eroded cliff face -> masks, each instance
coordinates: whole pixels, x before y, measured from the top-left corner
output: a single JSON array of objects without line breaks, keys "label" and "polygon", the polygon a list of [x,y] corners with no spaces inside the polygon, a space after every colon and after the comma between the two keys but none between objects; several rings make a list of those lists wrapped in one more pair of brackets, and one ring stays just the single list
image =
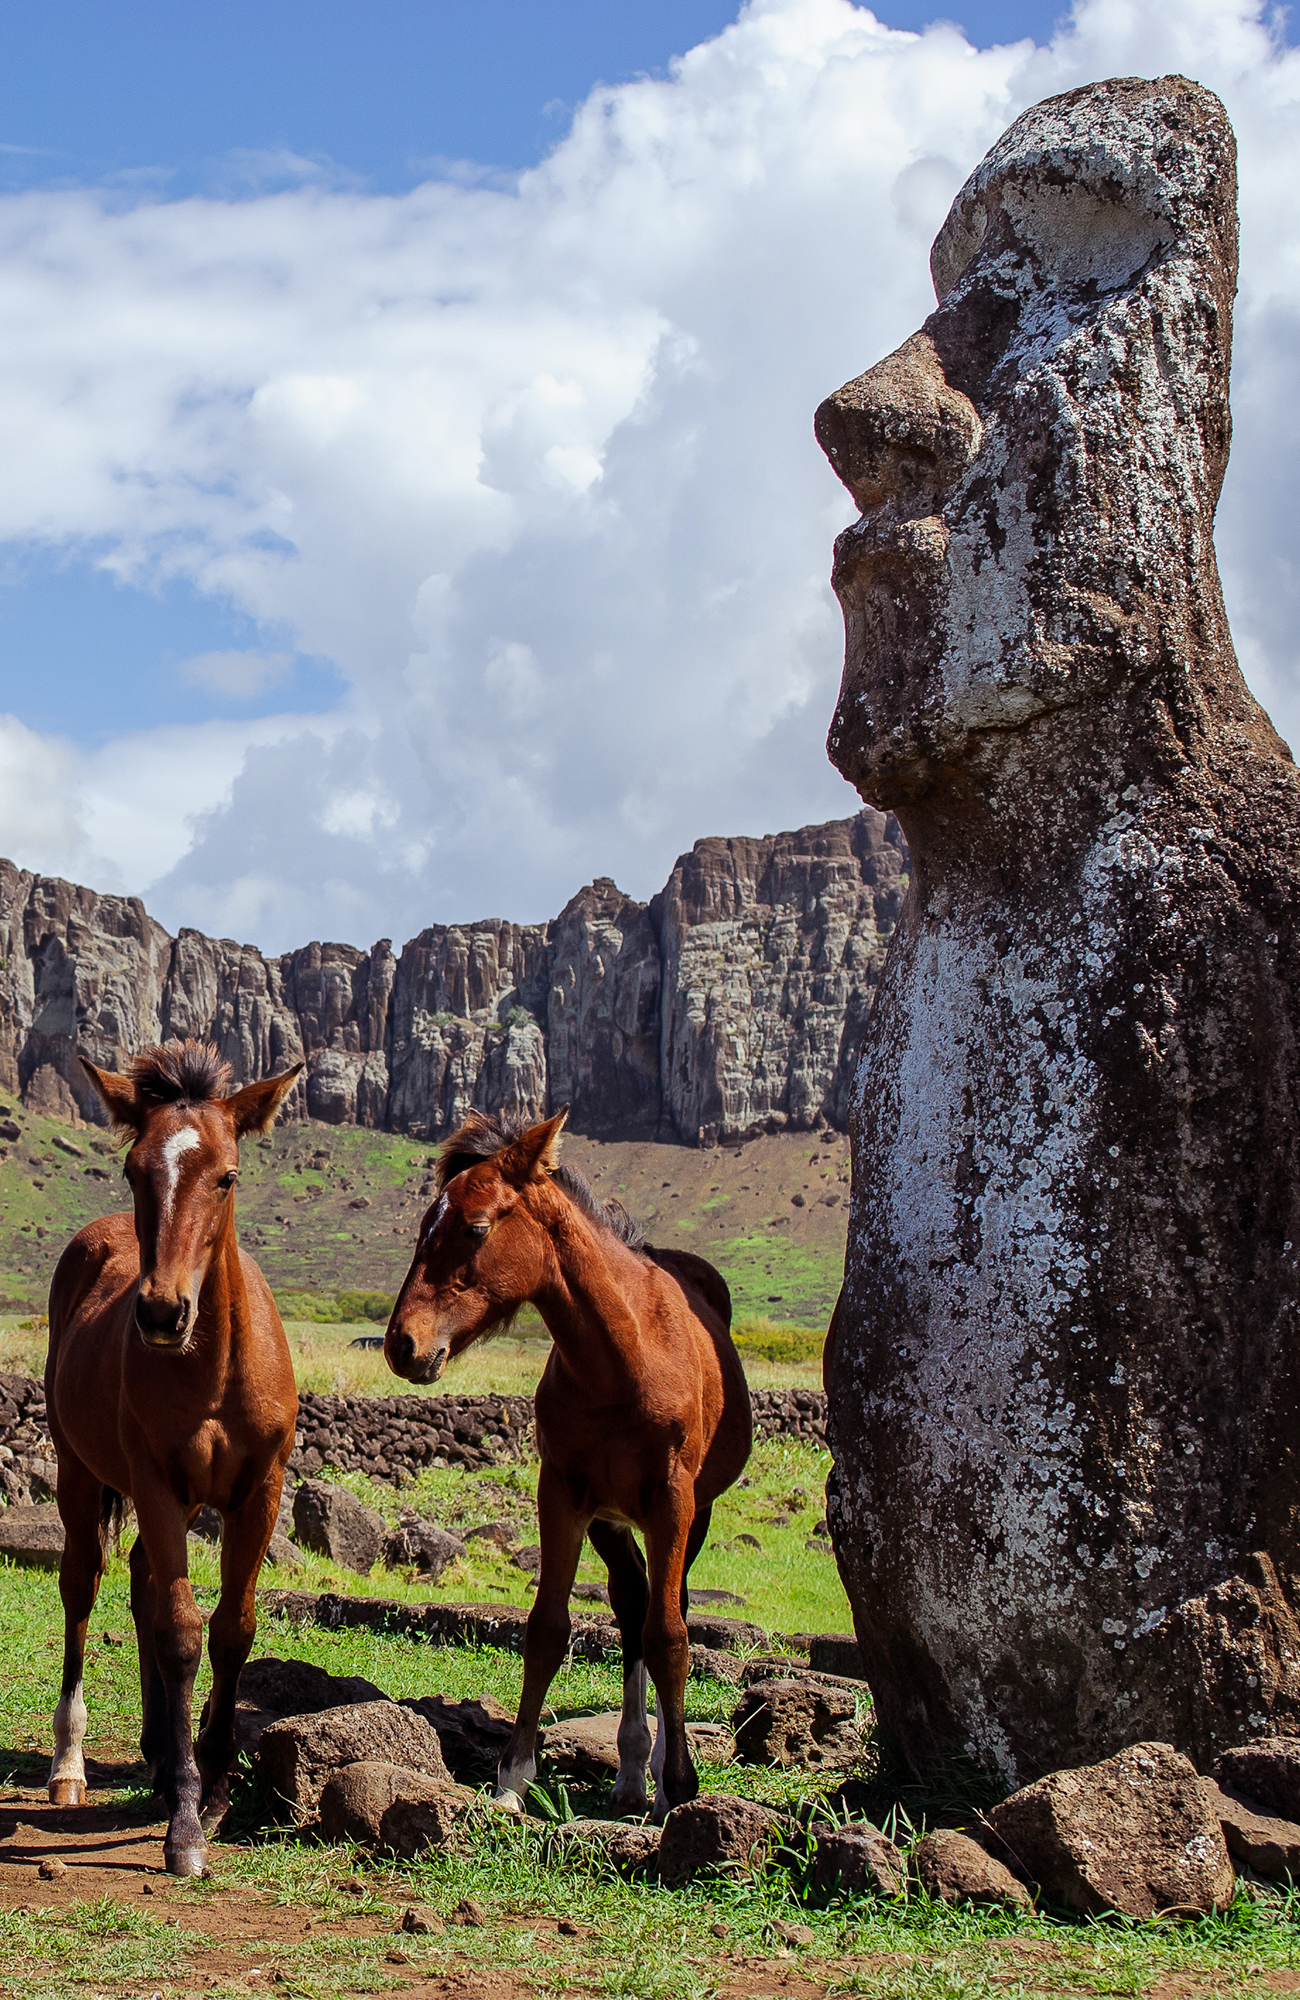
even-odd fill
[{"label": "eroded cliff face", "polygon": [[907,853],[894,818],[869,810],[848,820],[761,839],[704,840],[678,862],[666,887],[648,906],[627,897],[606,877],[581,890],[550,924],[527,926],[496,920],[426,929],[395,955],[387,939],[365,952],[351,945],[317,942],[278,957],[187,929],[172,939],[136,899],[111,896],[0,864],[0,1087],[40,1109],[102,1122],[103,1112],[75,1059],[77,1051],[114,1070],[145,1044],[185,1034],[214,1040],[242,1083],[303,1059],[307,1072],[288,1103],[288,1114],[440,1137],[475,1107],[540,1116],[568,1101],[578,1130],[673,1135],[704,1145],[768,1130],[844,1123],[852,1065],[906,884]]}]

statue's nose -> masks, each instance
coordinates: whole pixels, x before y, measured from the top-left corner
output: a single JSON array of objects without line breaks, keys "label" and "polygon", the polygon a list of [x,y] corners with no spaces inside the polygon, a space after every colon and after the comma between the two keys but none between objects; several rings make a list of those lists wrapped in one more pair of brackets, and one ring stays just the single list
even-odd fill
[{"label": "statue's nose", "polygon": [[919,517],[940,511],[947,494],[979,450],[982,432],[979,415],[970,399],[949,384],[930,336],[920,331],[865,374],[844,386],[820,405],[814,419],[815,434],[831,465],[864,514],[890,503],[903,517]]}]

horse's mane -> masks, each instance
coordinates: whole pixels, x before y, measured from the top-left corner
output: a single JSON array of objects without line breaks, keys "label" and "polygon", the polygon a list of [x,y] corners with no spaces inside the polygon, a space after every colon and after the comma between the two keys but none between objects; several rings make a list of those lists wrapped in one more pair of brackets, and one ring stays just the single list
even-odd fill
[{"label": "horse's mane", "polygon": [[128,1071],[141,1102],[151,1106],[180,1102],[195,1105],[216,1101],[227,1095],[232,1075],[231,1068],[213,1044],[189,1038],[144,1049],[132,1058]]},{"label": "horse's mane", "polygon": [[[517,1114],[471,1111],[458,1129],[444,1143],[434,1170],[439,1194],[460,1173],[502,1151],[528,1130],[530,1121]],[[618,1200],[601,1201],[581,1174],[564,1163],[551,1171],[551,1179],[586,1216],[635,1252],[644,1252],[646,1240],[642,1230]]]}]

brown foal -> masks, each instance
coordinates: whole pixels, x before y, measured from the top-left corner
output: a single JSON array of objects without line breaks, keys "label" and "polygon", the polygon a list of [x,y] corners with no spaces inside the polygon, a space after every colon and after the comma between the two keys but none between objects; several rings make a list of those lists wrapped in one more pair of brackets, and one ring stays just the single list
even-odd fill
[{"label": "brown foal", "polygon": [[[649,1248],[617,1204],[601,1205],[579,1175],[557,1163],[563,1113],[530,1129],[511,1119],[473,1114],[442,1149],[437,1200],[424,1219],[417,1250],[388,1327],[385,1352],[390,1368],[410,1381],[432,1382],[469,1343],[507,1323],[525,1299],[535,1303],[555,1343],[536,1394],[535,1416],[541,1466],[537,1496],[542,1560],[536,1600],[527,1622],[523,1692],[514,1733],[498,1770],[497,1801],[516,1811],[535,1776],[536,1732],[545,1696],[566,1652],[570,1635],[569,1600],[585,1533],[606,1564],[622,1641],[624,1686],[615,1810],[644,1813],[651,1739],[646,1716],[646,1669],[657,1688],[659,1723],[652,1761],[657,1819],[699,1789],[685,1733],[684,1690],[688,1672],[687,1574],[706,1537],[713,1501],[739,1476],[750,1454],[751,1416],[747,1382],[730,1336],[730,1298],[722,1276],[700,1257]],[[644,1537],[645,1561],[632,1535]]]},{"label": "brown foal", "polygon": [[[174,1875],[198,1874],[206,1864],[205,1835],[227,1808],[237,1679],[255,1635],[254,1587],[277,1517],[285,1464],[293,1447],[297,1400],[289,1351],[276,1305],[256,1264],[236,1245],[233,1198],[241,1136],[266,1129],[302,1066],[226,1095],[230,1071],[212,1046],[187,1041],[144,1052],[123,1076],[82,1063],[116,1125],[131,1136],[124,1171],[134,1197],[134,1214],[110,1214],[80,1230],[60,1259],[50,1291],[47,1411],[58,1460],[58,1506],[66,1530],[59,1585],[65,1613],[65,1653],[48,1798],[57,1805],[80,1804],[85,1799],[83,1665],[87,1626],[106,1564],[108,1531],[130,1500],[140,1529],[130,1557],[131,1606],[138,1642],[143,1712],[142,1752],[169,1814],[164,1860]],[[191,1738],[191,1698],[204,1632],[188,1578],[186,1531],[204,1503],[222,1514],[221,1593],[208,1633],[214,1685],[196,1749]]]}]

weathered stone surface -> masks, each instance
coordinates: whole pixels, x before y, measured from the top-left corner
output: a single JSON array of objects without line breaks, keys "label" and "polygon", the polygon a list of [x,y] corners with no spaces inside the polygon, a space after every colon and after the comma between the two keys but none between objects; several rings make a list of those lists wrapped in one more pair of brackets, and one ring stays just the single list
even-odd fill
[{"label": "weathered stone surface", "polygon": [[649,906],[629,898],[605,877],[582,889],[550,924],[522,926],[495,920],[426,929],[395,956],[387,939],[367,953],[347,944],[317,942],[268,960],[253,947],[184,930],[173,941],[136,900],[111,897],[0,865],[0,1089],[21,1091],[29,1107],[102,1121],[104,1113],[74,1059],[77,1046],[116,1069],[141,1045],[173,1034],[215,1040],[239,1084],[303,1059],[307,1070],[286,1104],[287,1114],[442,1136],[476,1106],[537,1118],[567,1100],[576,1130],[678,1133],[693,1143],[826,1120],[843,1125],[851,1062],[898,911],[907,861],[896,822],[869,810],[850,820],[759,839],[699,842]]},{"label": "weathered stone surface", "polygon": [[305,1478],[294,1494],[293,1515],[295,1537],[301,1546],[365,1576],[382,1554],[386,1530],[382,1517],[373,1509],[367,1507],[344,1487]]},{"label": "weathered stone surface", "polygon": [[983,1906],[1032,1908],[1032,1899],[1026,1886],[1001,1862],[970,1837],[956,1830],[937,1830],[925,1835],[916,1848],[913,1862],[922,1888],[932,1899],[951,1904],[966,1902]]},{"label": "weathered stone surface", "polygon": [[815,1827],[816,1842],[813,1875],[814,1889],[827,1894],[836,1890],[869,1891],[886,1898],[900,1894],[906,1887],[907,1863],[897,1847],[881,1830],[866,1822],[834,1827]]},{"label": "weathered stone surface", "polygon": [[670,1884],[683,1882],[701,1871],[719,1869],[735,1870],[759,1865],[781,1836],[781,1816],[765,1807],[735,1795],[711,1792],[671,1809],[663,1825],[658,1854],[661,1880]]},{"label": "weathered stone surface", "polygon": [[59,1569],[64,1543],[64,1530],[57,1508],[53,1503],[11,1505],[0,1511],[0,1557],[20,1566],[55,1570]]},{"label": "weathered stone surface", "polygon": [[1016,1866],[1048,1895],[1085,1914],[1112,1910],[1143,1920],[1164,1909],[1204,1912],[1225,1907],[1232,1895],[1233,1873],[1219,1820],[1191,1763],[1166,1743],[1139,1743],[1099,1764],[1046,1776],[1008,1798],[987,1815],[996,1843]]},{"label": "weathered stone surface", "polygon": [[607,1865],[619,1871],[632,1873],[649,1871],[656,1864],[661,1838],[660,1829],[654,1826],[585,1818],[565,1822],[557,1831],[557,1842],[561,1847],[585,1852],[592,1858],[598,1855]]},{"label": "weathered stone surface", "polygon": [[328,1775],[346,1765],[361,1762],[393,1763],[437,1781],[450,1782],[436,1733],[425,1719],[393,1701],[372,1700],[319,1713],[282,1718],[264,1730],[253,1763],[271,1790],[299,1814],[314,1813]]},{"label": "weathered stone surface", "polygon": [[864,514],[837,542],[835,583],[846,614],[846,668],[829,753],[866,798],[898,813],[916,868],[852,1084],[853,1190],[845,1282],[826,1364],[835,1470],[829,1517],[882,1725],[917,1765],[963,1745],[1011,1784],[1145,1736],[1174,1741],[1202,1765],[1245,1734],[1300,1722],[1300,1630],[1288,1578],[1300,1573],[1300,1253],[1300,786],[1294,764],[1238,673],[1215,565],[1212,523],[1229,447],[1228,381],[1237,238],[1233,134],[1218,99],[1182,78],[1101,82],[1024,112],[964,186],[933,249],[939,309],[900,350],[822,405],[817,433]]},{"label": "weathered stone surface", "polygon": [[743,1762],[783,1768],[837,1766],[851,1763],[861,1751],[861,1736],[857,1721],[857,1701],[851,1692],[821,1682],[790,1677],[761,1680],[750,1685],[732,1715],[737,1757]]},{"label": "weathered stone surface", "polygon": [[383,1561],[390,1567],[411,1566],[434,1582],[457,1559],[467,1554],[466,1544],[460,1537],[418,1516],[408,1516],[398,1527],[386,1533],[382,1546]]},{"label": "weathered stone surface", "polygon": [[[567,1719],[541,1731],[540,1746],[543,1761],[558,1774],[590,1781],[614,1777],[619,1767],[617,1732],[621,1718],[618,1711]],[[687,1737],[692,1756],[699,1763],[728,1763],[734,1751],[732,1732],[715,1723],[687,1723]],[[652,1742],[658,1728],[654,1716],[648,1720]]]},{"label": "weathered stone surface", "polygon": [[1202,1783],[1207,1801],[1219,1820],[1227,1848],[1234,1861],[1267,1876],[1300,1882],[1300,1824],[1256,1811],[1248,1803],[1225,1792],[1211,1778],[1203,1778]]},{"label": "weathered stone surface", "polygon": [[1214,1764],[1213,1775],[1221,1786],[1250,1800],[1259,1807],[1288,1819],[1300,1821],[1300,1737],[1279,1736],[1266,1738],[1237,1746],[1224,1752]]},{"label": "weathered stone surface", "polygon": [[382,1690],[363,1676],[336,1676],[309,1662],[267,1656],[250,1659],[243,1667],[239,1681],[239,1699],[258,1708],[272,1712],[278,1717],[318,1714],[331,1709],[386,1699]]},{"label": "weathered stone surface", "polygon": [[864,1679],[864,1664],[861,1649],[855,1635],[850,1634],[809,1635],[808,1651],[810,1666],[817,1671],[857,1680]]},{"label": "weathered stone surface", "polygon": [[[386,1761],[358,1761],[333,1772],[320,1794],[319,1817],[323,1831],[332,1840],[352,1839],[372,1846],[389,1848],[407,1858],[429,1846],[443,1846],[453,1837],[472,1800],[472,1792],[445,1779],[440,1781]],[[409,1813],[388,1818],[393,1807],[398,1804],[424,1808],[418,1819]]]},{"label": "weathered stone surface", "polygon": [[461,1782],[479,1783],[493,1777],[513,1732],[514,1715],[491,1695],[457,1702],[436,1696],[408,1698],[402,1702],[430,1723],[437,1733],[445,1762],[452,1775]]}]

